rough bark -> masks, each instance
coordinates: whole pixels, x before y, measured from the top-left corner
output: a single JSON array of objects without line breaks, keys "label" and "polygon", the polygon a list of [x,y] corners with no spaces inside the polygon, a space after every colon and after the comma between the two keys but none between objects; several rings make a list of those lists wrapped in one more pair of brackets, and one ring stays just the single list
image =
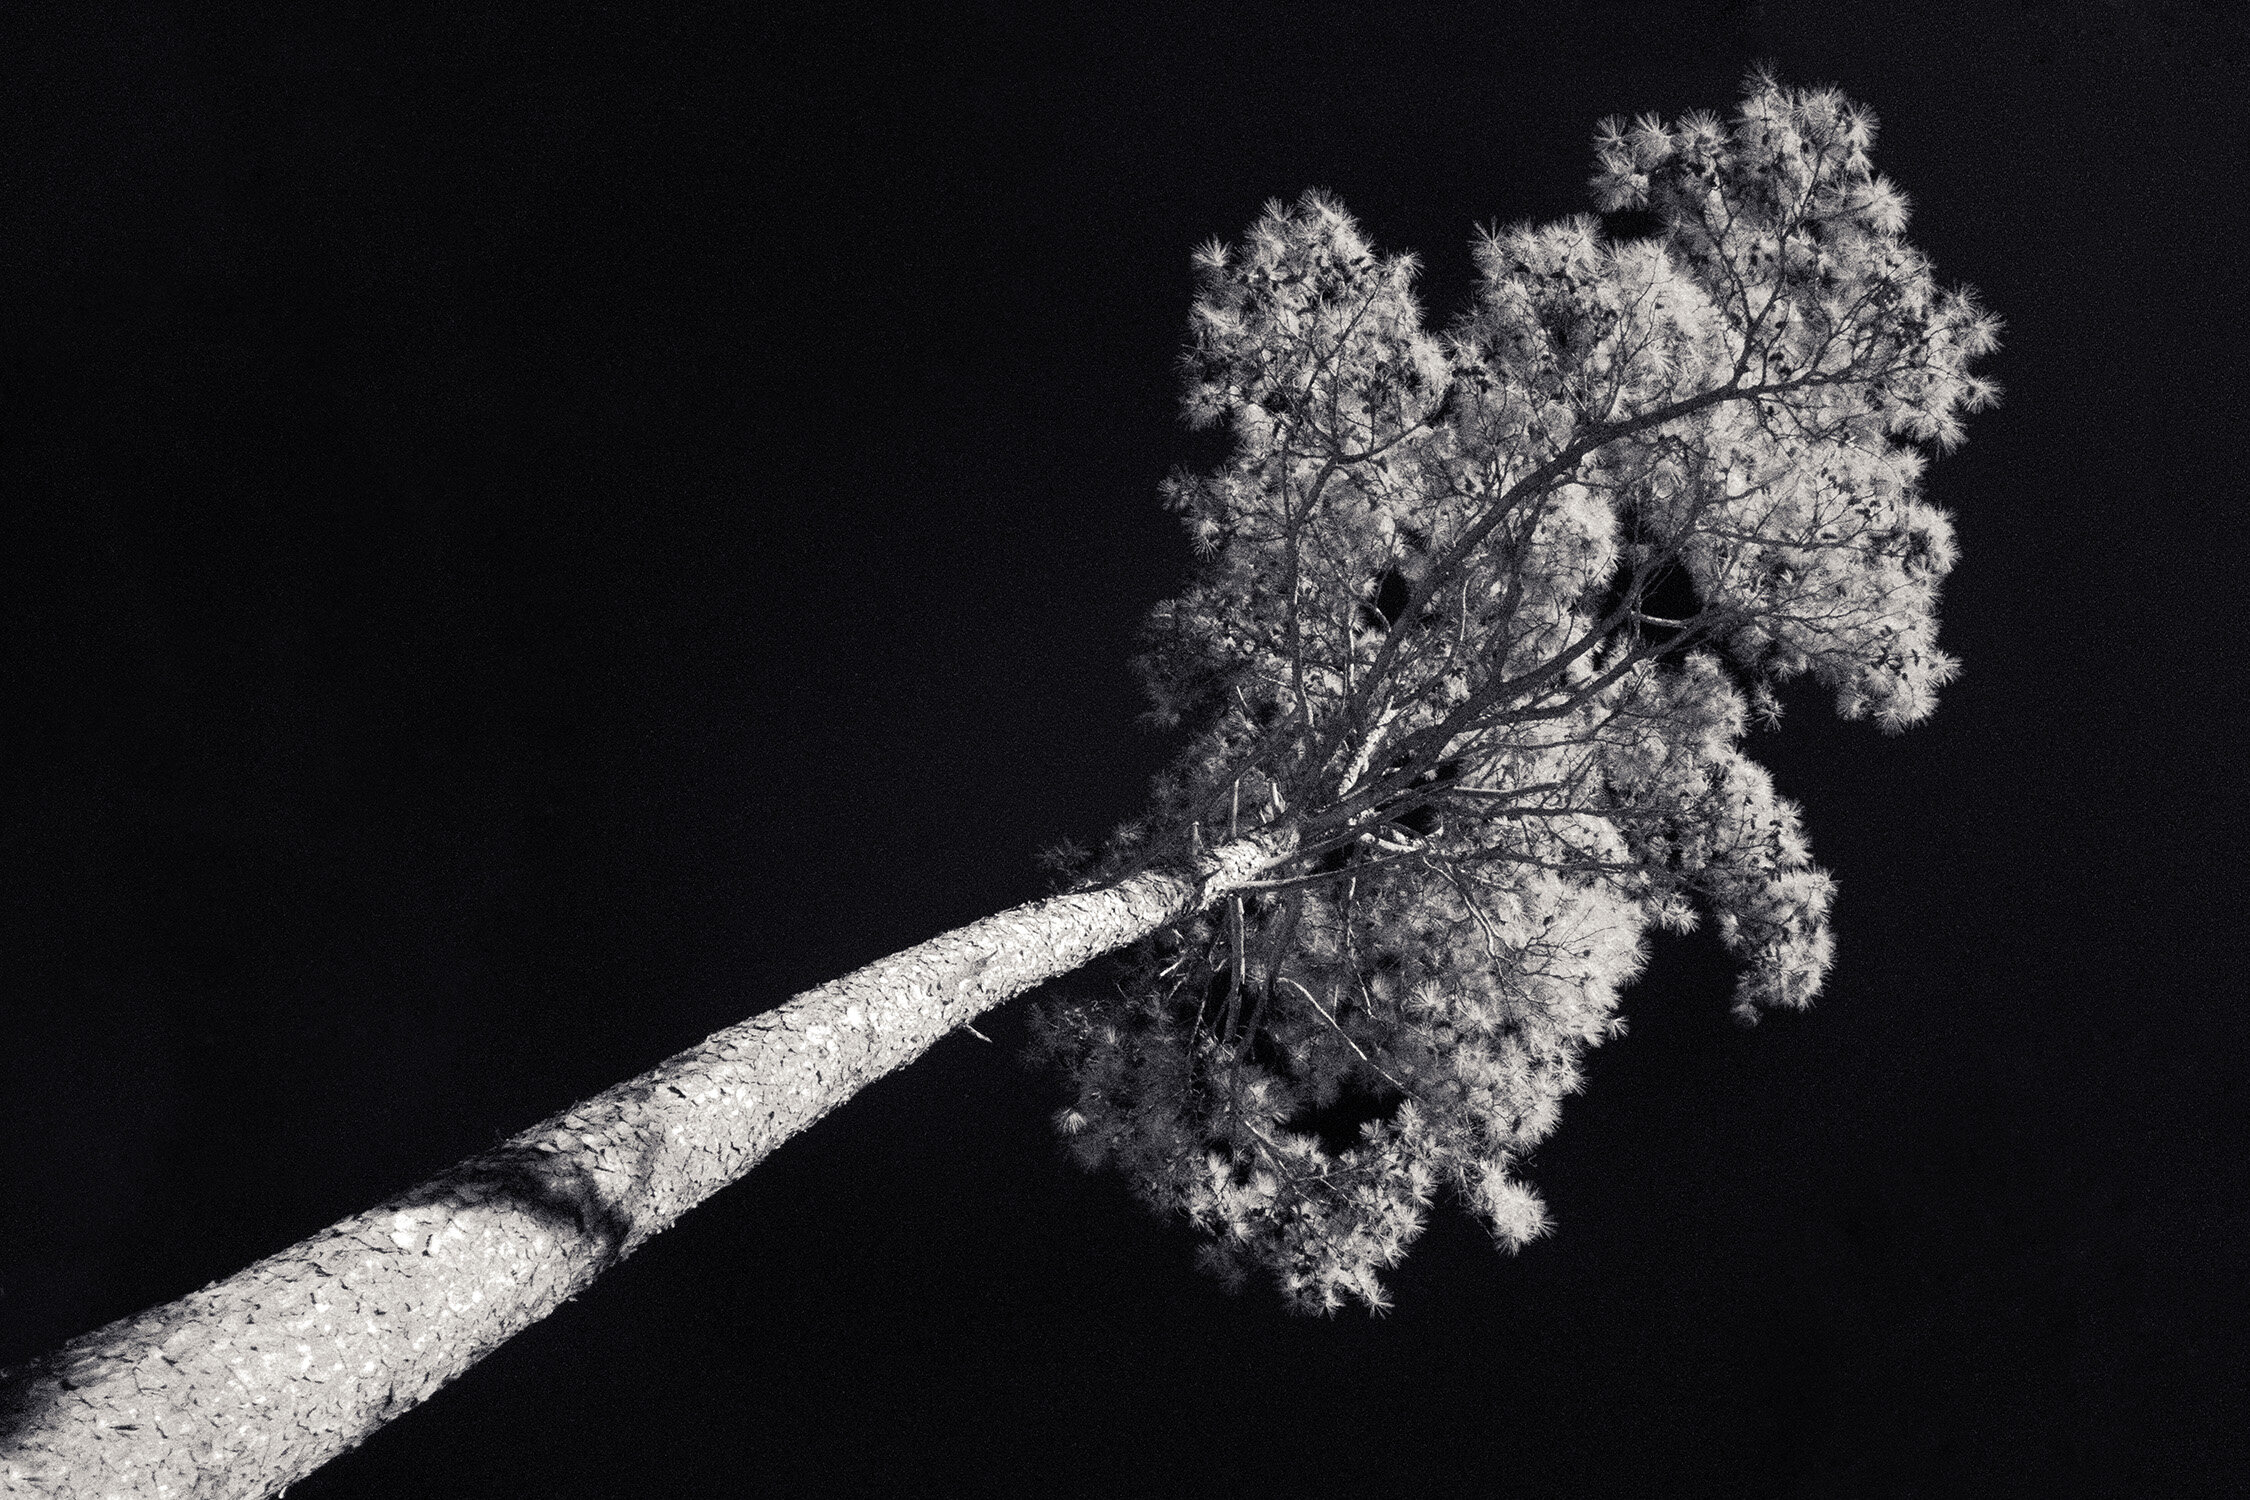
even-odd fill
[{"label": "rough bark", "polygon": [[1064,894],[988,917],[873,964],[730,1028],[413,1189],[188,1296],[89,1333],[0,1381],[0,1493],[60,1497],[262,1497],[279,1492],[431,1395],[874,1079],[913,1060],[947,1032],[1026,990],[1189,914],[1276,861],[1295,841],[1287,834],[1243,840],[1218,849],[1195,875],[1150,871],[1108,889]]}]

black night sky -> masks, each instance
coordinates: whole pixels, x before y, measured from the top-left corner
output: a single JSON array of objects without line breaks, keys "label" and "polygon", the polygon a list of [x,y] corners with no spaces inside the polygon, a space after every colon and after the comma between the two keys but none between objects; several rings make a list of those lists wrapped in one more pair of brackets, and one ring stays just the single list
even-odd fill
[{"label": "black night sky", "polygon": [[1048,1124],[1059,1086],[1020,1067],[1021,1001],[868,1091],[460,1381],[294,1491],[309,1496],[740,1494],[2209,1495],[2245,1493],[2244,1012],[2241,899],[2243,253],[2227,219],[2249,140],[2250,28],[2199,0],[2010,0],[1981,7],[1755,3],[1491,5],[1062,6],[303,4],[248,10],[92,1],[12,5],[0,32],[0,757],[0,1365],[224,1276],[800,990],[1048,888],[1034,852],[1130,817],[1173,745],[1136,726],[1133,627],[1191,563],[1157,482],[1223,449],[1179,424],[1173,383],[1199,241],[1240,236],[1269,198],[1333,189],[1380,251],[1417,250],[1431,323],[1465,304],[1474,227],[1579,213],[1602,116],[1732,109],[1752,59],[1874,109],[1877,164],[1915,204],[1909,239],[2008,321],[1991,373],[2007,394],[1926,481],[1961,531],[1941,642],[1967,665],[1931,722],[1899,738],[1840,721],[1808,690],[1758,746],[1839,882],[1837,967],[1816,1009],[1737,1030],[1715,942],[1668,939],[1527,1172],[1558,1231],[1512,1259],[1449,1207],[1390,1279],[1396,1311],[1308,1322],[1193,1271],[1194,1235],[1064,1161]]}]

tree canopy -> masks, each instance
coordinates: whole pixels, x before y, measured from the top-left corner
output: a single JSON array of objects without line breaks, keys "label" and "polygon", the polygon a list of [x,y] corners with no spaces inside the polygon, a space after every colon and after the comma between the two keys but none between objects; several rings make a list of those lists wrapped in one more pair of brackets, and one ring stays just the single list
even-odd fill
[{"label": "tree canopy", "polygon": [[1208,1230],[1205,1265],[1231,1282],[1263,1267],[1300,1311],[1387,1305],[1377,1271],[1398,1262],[1445,1186],[1511,1251],[1548,1230],[1545,1206],[1515,1170],[1580,1084],[1583,1050],[1624,1031],[1617,996],[1647,960],[1646,933],[1710,923],[1742,967],[1735,1014],[1809,1005],[1831,965],[1831,878],[1812,862],[1799,813],[1742,745],[1752,723],[1779,721],[1776,685],[1810,673],[1845,715],[1898,731],[1925,718],[1959,665],[1935,645],[1939,587],[1957,552],[1948,514],[1922,497],[1923,442],[1949,452],[1999,386],[1968,371],[2002,329],[1968,287],[1943,292],[1904,234],[1907,198],[1870,166],[1875,117],[1830,89],[1789,89],[1758,68],[1730,125],[1707,112],[1599,124],[1592,195],[1603,214],[1639,209],[1659,232],[1620,241],[1590,215],[1482,234],[1476,303],[1442,336],[1424,331],[1411,255],[1378,256],[1333,196],[1270,204],[1241,243],[1202,246],[1182,408],[1191,427],[1231,424],[1232,454],[1210,473],[1176,472],[1164,487],[1200,557],[1187,590],[1151,611],[1140,668],[1156,725],[1190,734],[1142,819],[1118,828],[1097,855],[1057,851],[1068,877],[1095,884],[1257,829],[1290,827],[1299,852],[1252,889],[1129,950],[1112,994],[1052,1000],[1035,1015],[1035,1056],[1066,1068],[1076,1093],[1056,1122],[1082,1163],[1118,1165],[1145,1201]]}]

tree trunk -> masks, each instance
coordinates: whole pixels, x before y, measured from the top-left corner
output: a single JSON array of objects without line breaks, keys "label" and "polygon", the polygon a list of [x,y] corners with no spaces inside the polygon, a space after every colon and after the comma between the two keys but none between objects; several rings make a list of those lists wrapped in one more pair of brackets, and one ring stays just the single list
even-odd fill
[{"label": "tree trunk", "polygon": [[870,965],[733,1027],[390,1200],[183,1298],[84,1335],[0,1381],[0,1492],[60,1497],[261,1497],[275,1494],[421,1402],[876,1078],[913,1060],[947,1032],[1019,994],[1195,911],[1284,856],[1296,840],[1288,834],[1222,846],[1200,873],[1147,872],[1106,890],[1066,893],[991,916]]}]

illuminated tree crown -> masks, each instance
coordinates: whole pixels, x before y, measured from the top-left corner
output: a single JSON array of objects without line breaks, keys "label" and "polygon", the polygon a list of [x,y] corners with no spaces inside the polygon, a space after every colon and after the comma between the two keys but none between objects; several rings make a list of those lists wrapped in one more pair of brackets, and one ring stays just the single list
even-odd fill
[{"label": "illuminated tree crown", "polygon": [[1731,126],[1706,113],[1598,127],[1597,207],[1648,211],[1656,237],[1613,243],[1590,215],[1481,237],[1477,304],[1443,337],[1423,332],[1411,256],[1377,257],[1332,197],[1271,204],[1242,243],[1202,247],[1183,405],[1193,427],[1230,422],[1235,446],[1221,467],[1166,482],[1202,561],[1187,591],[1152,611],[1141,668],[1157,723],[1195,731],[1143,821],[1120,828],[1097,859],[1062,852],[1064,867],[1090,883],[1257,831],[1293,834],[1297,853],[1254,887],[1132,949],[1114,995],[1048,1003],[1035,1018],[1039,1054],[1068,1068],[1076,1092],[1057,1123],[1081,1161],[1118,1164],[1144,1199],[1211,1232],[1205,1264],[1231,1281],[1262,1265],[1300,1311],[1388,1302],[1375,1272],[1399,1260],[1444,1184],[1512,1250],[1548,1228],[1542,1201],[1511,1170],[1553,1127],[1585,1048],[1622,1032],[1617,993],[1641,969],[1650,926],[1685,932],[1706,916],[1743,967],[1736,1014],[1809,1004],[1829,967],[1831,879],[1811,862],[1797,810],[1741,748],[1750,720],[1779,717],[1773,685],[1810,672],[1843,713],[1897,731],[1926,717],[1958,664],[1934,645],[1938,588],[1956,556],[1948,515],[1920,497],[1921,439],[1947,452],[1999,387],[1966,371],[2001,330],[1968,288],[1940,293],[1925,259],[1903,241],[1906,198],[1868,165],[1875,119],[1831,90],[1791,90],[1756,69]]}]

